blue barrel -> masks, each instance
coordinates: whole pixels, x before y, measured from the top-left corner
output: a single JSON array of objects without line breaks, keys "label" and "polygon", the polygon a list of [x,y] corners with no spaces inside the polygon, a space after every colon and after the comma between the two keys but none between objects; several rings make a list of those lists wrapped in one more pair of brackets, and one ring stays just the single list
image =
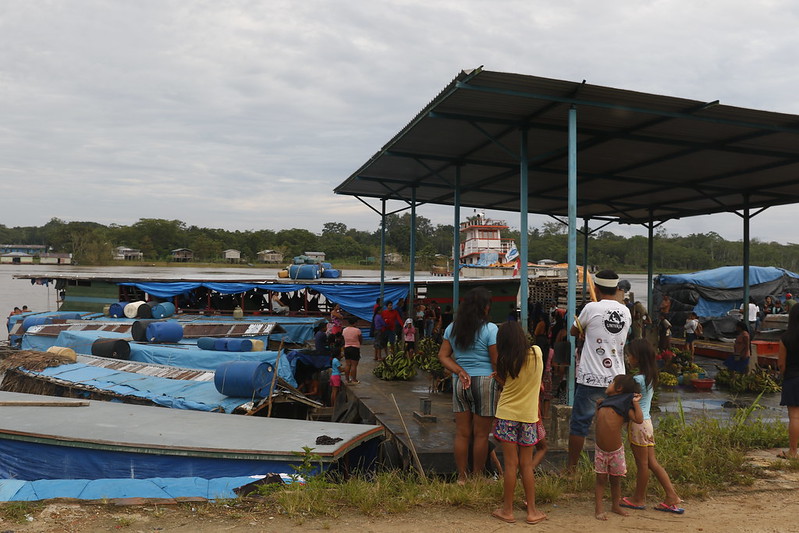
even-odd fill
[{"label": "blue barrel", "polygon": [[175,314],[175,307],[173,303],[169,302],[162,302],[152,307],[152,316],[157,319],[166,318],[171,316]]},{"label": "blue barrel", "polygon": [[227,338],[217,338],[215,339],[214,340],[214,346],[213,350],[220,351],[227,351]]},{"label": "blue barrel", "polygon": [[149,325],[156,321],[152,320],[137,320],[132,324],[131,329],[131,336],[134,341],[141,342],[148,342],[147,333],[147,329]]},{"label": "blue barrel", "polygon": [[29,327],[48,324],[52,324],[54,317],[50,316],[29,316],[23,319],[22,326],[22,332],[27,331]]},{"label": "blue barrel", "polygon": [[230,338],[227,342],[227,351],[234,352],[247,352],[252,351],[252,341],[248,339],[238,338]]},{"label": "blue barrel", "polygon": [[214,340],[214,350],[220,351],[239,352],[252,351],[252,340],[241,338],[218,338]]},{"label": "blue barrel", "polygon": [[156,321],[148,325],[146,331],[147,341],[154,343],[176,343],[183,338],[183,328],[181,324],[175,321]]},{"label": "blue barrel", "polygon": [[124,360],[128,360],[130,357],[130,346],[127,340],[115,338],[99,338],[92,343],[91,350],[91,354],[97,356]]},{"label": "blue barrel", "polygon": [[114,303],[110,305],[109,310],[109,316],[116,318],[125,318],[124,309],[128,302],[117,302],[119,303]]},{"label": "blue barrel", "polygon": [[315,279],[319,277],[320,271],[319,265],[315,264],[306,264],[302,265],[290,265],[289,270],[289,277],[293,279]]},{"label": "blue barrel", "polygon": [[211,337],[201,337],[197,339],[197,345],[200,349],[205,350],[211,350],[211,351],[215,350],[215,343],[216,339]]},{"label": "blue barrel", "polygon": [[338,278],[342,275],[341,274],[340,270],[330,268],[332,269],[325,269],[322,273],[322,277],[325,278]]},{"label": "blue barrel", "polygon": [[256,397],[264,398],[270,393],[274,370],[271,364],[259,361],[227,361],[216,368],[214,378],[214,383],[217,390],[220,394],[231,397],[251,398]]}]

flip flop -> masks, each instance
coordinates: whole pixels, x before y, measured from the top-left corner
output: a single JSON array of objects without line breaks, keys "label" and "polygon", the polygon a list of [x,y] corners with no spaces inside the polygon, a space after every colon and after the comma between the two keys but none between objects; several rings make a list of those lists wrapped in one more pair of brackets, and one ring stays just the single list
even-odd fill
[{"label": "flip flop", "polygon": [[645,510],[647,506],[641,505],[636,505],[630,502],[628,498],[627,497],[623,497],[619,503],[620,506],[623,507],[636,510]]},{"label": "flip flop", "polygon": [[527,524],[532,525],[538,524],[539,523],[548,519],[548,518],[546,515],[542,517],[534,520],[525,520]]},{"label": "flip flop", "polygon": [[504,522],[514,524],[512,523],[516,523],[515,517],[514,519],[509,519],[504,517],[500,515],[495,511],[490,514],[494,517]]},{"label": "flip flop", "polygon": [[664,502],[660,502],[657,506],[654,507],[655,510],[672,513],[677,514],[682,514],[686,511],[682,508],[680,508],[675,505],[670,505]]},{"label": "flip flop", "polygon": [[783,451],[778,454],[777,455],[778,458],[788,460],[794,460],[798,458],[796,457],[792,457],[789,455],[784,451]]}]

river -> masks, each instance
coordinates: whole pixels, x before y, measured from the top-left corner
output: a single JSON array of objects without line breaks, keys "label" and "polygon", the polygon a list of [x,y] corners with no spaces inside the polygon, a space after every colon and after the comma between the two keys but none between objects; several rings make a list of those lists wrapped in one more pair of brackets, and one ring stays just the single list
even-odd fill
[{"label": "river", "polygon": [[[253,279],[262,278],[268,279],[275,278],[281,268],[273,267],[265,268],[253,267],[249,268],[217,267],[163,267],[129,266],[97,267],[21,265],[0,265],[0,316],[5,316],[11,312],[15,306],[20,308],[26,304],[31,311],[56,311],[56,291],[52,284],[48,286],[32,285],[29,280],[13,279],[16,274],[49,276],[57,273],[66,274],[105,275],[113,277],[140,276],[159,278]],[[620,275],[630,281],[635,298],[646,305],[647,298],[646,275],[642,274]],[[380,270],[359,270],[345,273],[346,279],[379,277]],[[408,276],[406,271],[386,271],[386,277]],[[3,326],[0,330],[0,340],[7,339],[7,329]],[[421,278],[427,274],[419,274]]]}]

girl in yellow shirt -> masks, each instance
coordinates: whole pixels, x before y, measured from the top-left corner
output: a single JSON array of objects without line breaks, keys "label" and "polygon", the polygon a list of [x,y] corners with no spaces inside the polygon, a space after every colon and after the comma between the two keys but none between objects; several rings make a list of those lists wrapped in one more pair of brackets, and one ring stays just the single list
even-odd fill
[{"label": "girl in yellow shirt", "polygon": [[491,513],[494,517],[509,523],[515,522],[513,511],[513,500],[517,474],[520,469],[527,507],[526,522],[532,525],[548,518],[535,508],[535,488],[533,448],[543,437],[539,420],[538,401],[543,369],[542,351],[536,346],[530,347],[525,334],[518,322],[506,322],[500,326],[497,336],[497,351],[496,378],[503,386],[496,412],[496,420],[493,435],[501,443],[504,460],[503,487],[503,506]]}]

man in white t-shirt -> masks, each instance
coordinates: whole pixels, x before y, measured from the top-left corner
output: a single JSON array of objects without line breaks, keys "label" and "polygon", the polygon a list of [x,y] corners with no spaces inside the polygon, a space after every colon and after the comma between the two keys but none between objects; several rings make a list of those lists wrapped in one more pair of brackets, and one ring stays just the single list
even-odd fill
[{"label": "man in white t-shirt", "polygon": [[576,386],[570,426],[568,457],[568,469],[573,469],[577,463],[596,411],[596,401],[605,397],[605,390],[616,375],[625,374],[624,347],[631,323],[630,310],[616,299],[619,276],[613,270],[604,270],[595,274],[594,281],[600,299],[596,302],[588,302],[572,326],[570,334],[584,338],[580,361],[576,369]]}]

